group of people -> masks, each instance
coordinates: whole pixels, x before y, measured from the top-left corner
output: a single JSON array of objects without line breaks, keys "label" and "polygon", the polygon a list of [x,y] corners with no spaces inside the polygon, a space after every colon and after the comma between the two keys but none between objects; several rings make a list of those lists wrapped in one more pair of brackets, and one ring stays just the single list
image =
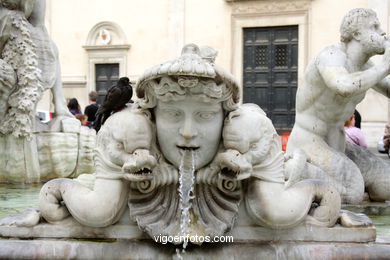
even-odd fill
[{"label": "group of people", "polygon": [[99,104],[97,104],[97,98],[98,96],[96,91],[91,91],[89,94],[89,105],[85,107],[84,112],[85,113],[82,113],[81,108],[76,98],[71,98],[68,103],[68,108],[71,113],[80,121],[82,125],[92,128],[95,120],[96,118],[96,114],[99,108]]},{"label": "group of people", "polygon": [[117,82],[117,83],[108,90],[103,102],[101,106],[97,103],[98,96],[96,91],[89,92],[89,105],[85,109],[83,114],[80,106],[77,99],[75,98],[70,99],[68,103],[68,109],[75,117],[81,121],[82,125],[87,126],[95,129],[97,133],[100,129],[100,128],[104,123],[110,115],[123,109],[127,107],[132,102],[131,98],[133,93],[129,78],[127,77],[121,77]]}]

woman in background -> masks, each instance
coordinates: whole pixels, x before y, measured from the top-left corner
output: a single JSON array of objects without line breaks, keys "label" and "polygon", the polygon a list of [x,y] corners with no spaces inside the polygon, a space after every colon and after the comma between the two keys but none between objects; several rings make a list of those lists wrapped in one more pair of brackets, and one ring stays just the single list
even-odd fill
[{"label": "woman in background", "polygon": [[77,99],[75,98],[71,98],[69,101],[67,106],[70,112],[74,115],[78,114],[82,114],[80,106]]},{"label": "woman in background", "polygon": [[346,141],[347,141],[354,144],[367,148],[367,144],[365,140],[365,138],[361,130],[355,126],[355,115],[352,115],[350,119],[349,120],[345,122],[344,126]]}]

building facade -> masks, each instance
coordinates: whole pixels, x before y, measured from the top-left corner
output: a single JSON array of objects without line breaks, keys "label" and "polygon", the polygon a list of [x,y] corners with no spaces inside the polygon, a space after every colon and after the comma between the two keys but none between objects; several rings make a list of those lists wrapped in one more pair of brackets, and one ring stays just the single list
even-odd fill
[{"label": "building facade", "polygon": [[[177,57],[180,53],[182,46],[187,43],[211,46],[219,52],[216,63],[229,70],[238,80],[243,91],[243,102],[257,103],[265,110],[279,131],[288,131],[294,123],[296,90],[302,81],[305,69],[309,61],[324,47],[339,42],[339,26],[344,15],[351,9],[359,7],[370,8],[376,11],[384,31],[388,32],[390,0],[248,0],[131,0],[124,1],[116,0],[107,1],[99,0],[82,1],[78,0],[47,0],[46,20],[49,33],[59,49],[64,93],[66,98],[77,97],[83,109],[88,103],[88,93],[93,90],[98,91],[100,101],[110,86],[121,76],[128,76],[133,83],[144,70],[158,63]],[[363,118],[362,128],[368,140],[369,145],[373,146],[383,134],[384,126],[389,117],[389,104],[388,99],[370,90],[361,104],[357,107]],[[48,92],[38,106],[44,109],[52,109],[49,105],[50,94]]]}]

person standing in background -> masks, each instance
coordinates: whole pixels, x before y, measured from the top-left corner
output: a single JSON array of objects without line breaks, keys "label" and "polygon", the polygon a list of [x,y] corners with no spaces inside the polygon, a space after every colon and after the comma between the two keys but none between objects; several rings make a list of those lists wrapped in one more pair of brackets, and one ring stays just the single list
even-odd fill
[{"label": "person standing in background", "polygon": [[94,122],[96,118],[96,112],[98,111],[99,105],[98,103],[97,105],[97,98],[98,96],[96,91],[91,91],[89,94],[89,105],[85,107],[84,113],[87,117],[88,116],[86,124],[87,126],[92,127]]}]

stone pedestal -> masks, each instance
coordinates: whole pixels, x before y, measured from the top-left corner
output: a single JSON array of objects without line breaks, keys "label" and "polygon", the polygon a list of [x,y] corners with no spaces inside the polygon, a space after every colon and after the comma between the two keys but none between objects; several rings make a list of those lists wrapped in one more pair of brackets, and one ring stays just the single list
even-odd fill
[{"label": "stone pedestal", "polygon": [[[225,236],[233,236],[233,242],[217,243],[203,243],[202,246],[190,244],[184,253],[179,254],[185,259],[323,259],[384,259],[390,255],[390,239],[382,239],[375,242],[376,232],[375,227],[347,228],[338,226],[331,228],[324,228],[302,225],[291,229],[275,230],[253,226],[238,225]],[[94,228],[86,227],[76,223],[71,217],[56,225],[43,223],[33,227],[22,227],[0,226],[0,258],[14,259],[27,258],[52,259],[58,258],[71,259],[156,259],[177,258],[176,249],[181,249],[181,245],[163,244],[156,243],[135,225],[122,219],[118,224],[105,228]]]}]

